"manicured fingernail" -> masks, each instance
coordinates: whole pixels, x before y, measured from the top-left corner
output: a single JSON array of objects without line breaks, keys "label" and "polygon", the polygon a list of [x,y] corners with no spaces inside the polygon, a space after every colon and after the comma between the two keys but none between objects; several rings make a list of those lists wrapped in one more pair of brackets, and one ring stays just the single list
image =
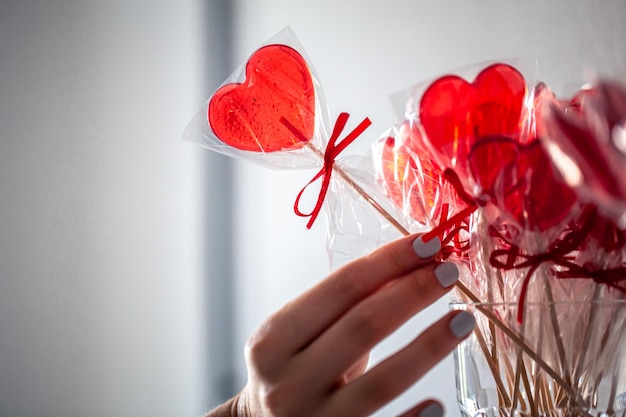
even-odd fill
[{"label": "manicured fingernail", "polygon": [[422,236],[421,236],[413,241],[413,248],[416,254],[422,259],[426,259],[431,257],[435,255],[441,248],[441,242],[438,236],[431,239],[426,242],[423,241]]},{"label": "manicured fingernail", "polygon": [[435,402],[431,403],[422,409],[419,414],[419,417],[442,417],[443,415],[443,409],[441,405]]},{"label": "manicured fingernail", "polygon": [[456,265],[452,263],[447,262],[440,264],[434,268],[434,273],[438,281],[443,288],[448,288],[457,282],[459,275],[459,271]]},{"label": "manicured fingernail", "polygon": [[461,311],[452,318],[449,323],[449,327],[453,334],[459,339],[463,338],[469,334],[474,328],[476,323],[474,317],[471,313],[465,311]]}]

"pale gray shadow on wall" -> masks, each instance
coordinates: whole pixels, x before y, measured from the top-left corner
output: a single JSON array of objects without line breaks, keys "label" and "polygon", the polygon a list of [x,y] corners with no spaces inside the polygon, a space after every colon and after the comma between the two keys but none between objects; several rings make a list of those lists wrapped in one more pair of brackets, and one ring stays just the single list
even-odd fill
[{"label": "pale gray shadow on wall", "polygon": [[[208,91],[224,79],[229,66],[230,1],[187,0],[165,2],[135,1],[86,2],[58,0],[47,2],[0,2],[0,416],[150,416],[199,415],[234,391],[232,380],[233,343],[232,328],[230,161],[179,139],[182,131]],[[200,65],[209,75],[196,77]]]}]

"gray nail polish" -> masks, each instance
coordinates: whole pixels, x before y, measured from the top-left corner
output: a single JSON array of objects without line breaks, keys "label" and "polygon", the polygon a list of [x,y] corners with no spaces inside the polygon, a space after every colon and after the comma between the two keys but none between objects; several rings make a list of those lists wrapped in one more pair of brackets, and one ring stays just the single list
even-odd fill
[{"label": "gray nail polish", "polygon": [[434,268],[434,273],[438,281],[443,288],[448,288],[456,283],[459,277],[459,271],[455,264],[447,262],[440,264]]},{"label": "gray nail polish", "polygon": [[439,238],[435,237],[426,242],[423,241],[421,236],[414,240],[412,245],[415,252],[421,259],[426,259],[431,257],[435,255],[441,248],[441,242]]},{"label": "gray nail polish", "polygon": [[452,318],[449,323],[449,327],[452,332],[456,337],[460,339],[466,336],[474,329],[475,325],[475,320],[472,314],[465,311],[461,311]]},{"label": "gray nail polish", "polygon": [[441,405],[435,402],[431,403],[422,409],[419,414],[419,417],[442,417],[443,415],[443,409]]}]

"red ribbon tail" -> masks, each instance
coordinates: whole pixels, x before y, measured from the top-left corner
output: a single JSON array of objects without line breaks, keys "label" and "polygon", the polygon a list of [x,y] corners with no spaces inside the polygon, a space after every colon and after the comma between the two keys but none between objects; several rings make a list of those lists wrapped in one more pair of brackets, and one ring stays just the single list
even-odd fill
[{"label": "red ribbon tail", "polygon": [[[422,240],[427,241],[437,236],[442,236],[445,231],[451,227],[457,225],[474,212],[478,208],[475,205],[467,207],[458,213],[446,220],[442,222],[437,226],[430,231],[423,235]],[[457,232],[461,230],[458,228]],[[451,238],[454,236],[450,236],[450,240]]]},{"label": "red ribbon tail", "polygon": [[522,284],[518,306],[517,318],[518,324],[522,324],[524,315],[525,303],[529,284],[532,276],[538,265],[533,265],[528,271]]},{"label": "red ribbon tail", "polygon": [[[343,112],[338,117],[335,123],[332,134],[329,140],[323,156],[323,167],[314,177],[298,194],[294,203],[294,211],[296,215],[303,217],[310,217],[306,226],[309,230],[317,218],[320,212],[327,194],[336,157],[350,144],[359,136],[362,134],[365,129],[371,125],[371,122],[367,117],[339,143],[337,144],[338,138],[345,126],[349,117],[348,113]],[[306,188],[322,176],[322,183],[316,203],[313,209],[310,213],[303,213],[299,208],[300,200]],[[281,121],[286,128],[295,136],[300,139],[303,137],[302,133],[283,117],[281,117]]]},{"label": "red ribbon tail", "polygon": [[307,223],[306,228],[309,229],[311,228],[318,216],[320,212],[327,194],[328,188],[330,184],[330,180],[331,176],[332,166],[331,166],[324,170],[322,184],[319,195],[313,210],[310,215],[310,219]]},{"label": "red ribbon tail", "polygon": [[[297,196],[294,203],[294,213],[301,217],[308,217],[312,216],[313,212],[307,213],[302,212],[299,208],[301,198],[308,186],[310,185],[323,175],[324,175],[324,168],[322,168],[300,191]],[[319,196],[318,199],[319,201]]]}]

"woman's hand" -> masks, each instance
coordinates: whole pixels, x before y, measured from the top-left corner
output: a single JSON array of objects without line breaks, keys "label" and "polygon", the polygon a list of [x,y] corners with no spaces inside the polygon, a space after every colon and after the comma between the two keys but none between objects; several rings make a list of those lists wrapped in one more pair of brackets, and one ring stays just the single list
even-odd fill
[{"label": "woman's hand", "polygon": [[[458,269],[451,263],[439,263],[432,260],[441,248],[438,238],[424,243],[420,237],[408,236],[386,245],[366,256],[346,265],[266,319],[248,341],[245,352],[249,375],[247,385],[236,397],[209,413],[207,417],[227,416],[248,417],[309,416],[367,416],[397,397],[452,351],[457,344],[471,332],[475,324],[472,314],[464,312],[450,312],[431,326],[404,348],[365,372],[371,349],[409,319],[445,294],[458,279]],[[404,416],[440,417],[443,413],[442,405],[433,400],[427,400],[408,411]]]}]

